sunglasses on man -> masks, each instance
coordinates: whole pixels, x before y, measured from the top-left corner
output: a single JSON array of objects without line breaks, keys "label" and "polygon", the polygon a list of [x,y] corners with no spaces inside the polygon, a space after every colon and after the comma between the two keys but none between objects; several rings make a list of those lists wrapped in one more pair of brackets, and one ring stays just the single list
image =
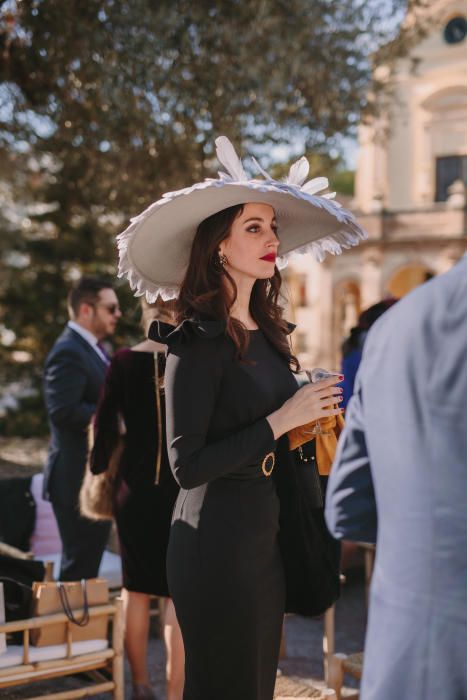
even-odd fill
[{"label": "sunglasses on man", "polygon": [[95,308],[100,307],[104,308],[105,310],[109,312],[109,314],[114,315],[120,312],[121,311],[119,305],[115,303],[106,304],[102,303],[89,303],[89,305]]},{"label": "sunglasses on man", "polygon": [[120,308],[118,304],[112,303],[110,304],[98,304],[107,310],[111,315],[115,315],[116,313],[120,312]]}]

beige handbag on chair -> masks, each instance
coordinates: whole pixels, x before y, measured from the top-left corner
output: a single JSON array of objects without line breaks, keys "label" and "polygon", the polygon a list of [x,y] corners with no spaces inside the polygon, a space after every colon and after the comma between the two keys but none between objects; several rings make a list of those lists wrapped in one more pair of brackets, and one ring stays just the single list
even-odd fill
[{"label": "beige handbag on chair", "polygon": [[[107,604],[109,600],[108,583],[105,579],[96,578],[73,582],[33,582],[33,617],[50,615],[58,613],[65,613],[70,622],[72,642],[84,641],[92,639],[107,639],[107,616],[89,618],[89,607]],[[67,623],[63,622],[31,630],[31,644],[40,647],[52,645],[63,644],[67,642]]]}]

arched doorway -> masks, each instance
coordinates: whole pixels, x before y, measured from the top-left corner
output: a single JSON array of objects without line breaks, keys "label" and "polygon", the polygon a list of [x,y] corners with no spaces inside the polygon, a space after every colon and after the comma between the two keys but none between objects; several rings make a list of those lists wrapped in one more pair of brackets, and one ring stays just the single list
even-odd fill
[{"label": "arched doorway", "polygon": [[416,287],[430,279],[435,274],[423,264],[412,264],[403,267],[396,271],[389,280],[387,286],[388,293],[395,298],[400,298],[404,296]]}]

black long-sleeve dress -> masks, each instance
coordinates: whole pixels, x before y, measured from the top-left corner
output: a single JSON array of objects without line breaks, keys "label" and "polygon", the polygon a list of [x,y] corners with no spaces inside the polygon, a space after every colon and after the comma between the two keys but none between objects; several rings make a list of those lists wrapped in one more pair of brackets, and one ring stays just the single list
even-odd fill
[{"label": "black long-sleeve dress", "polygon": [[[250,332],[250,343],[245,363],[236,361],[234,344],[224,333],[224,324],[213,321],[200,323],[186,321],[177,330],[170,333],[159,322],[152,325],[150,337],[168,343],[169,349],[165,376],[169,457],[173,471],[181,487],[174,512],[168,552],[168,580],[184,639],[186,658],[185,700],[271,700],[273,696],[285,602],[284,570],[279,547],[279,503],[274,481],[262,471],[262,460],[277,447],[266,416],[281,406],[297,389],[297,382],[287,365],[260,330]],[[267,474],[273,464],[270,457],[264,465]]]},{"label": "black long-sleeve dress", "polygon": [[[126,428],[125,446],[120,465],[115,507],[115,517],[122,559],[123,584],[128,590],[162,596],[168,596],[166,569],[166,557],[172,511],[179,489],[173,477],[168,460],[165,436],[165,410],[163,396],[160,392],[160,421],[158,421],[155,387],[155,365],[153,353],[123,349],[116,353],[108,370],[96,414],[93,450],[91,456],[91,468],[94,473],[102,472],[107,468],[110,456],[119,438],[119,422],[122,417]],[[157,475],[157,448],[162,439],[160,468]],[[163,375],[164,355],[158,354],[159,374]],[[158,422],[162,425],[162,436],[158,432]]]}]

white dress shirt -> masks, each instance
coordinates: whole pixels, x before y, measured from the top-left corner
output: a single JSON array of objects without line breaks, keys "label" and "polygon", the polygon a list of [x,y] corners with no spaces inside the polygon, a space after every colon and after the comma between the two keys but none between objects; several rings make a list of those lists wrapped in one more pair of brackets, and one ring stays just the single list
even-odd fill
[{"label": "white dress shirt", "polygon": [[93,349],[98,355],[103,362],[107,365],[109,364],[109,359],[103,353],[97,344],[98,340],[91,332],[84,328],[79,324],[75,322],[70,320],[67,325],[70,328],[79,334]]}]

